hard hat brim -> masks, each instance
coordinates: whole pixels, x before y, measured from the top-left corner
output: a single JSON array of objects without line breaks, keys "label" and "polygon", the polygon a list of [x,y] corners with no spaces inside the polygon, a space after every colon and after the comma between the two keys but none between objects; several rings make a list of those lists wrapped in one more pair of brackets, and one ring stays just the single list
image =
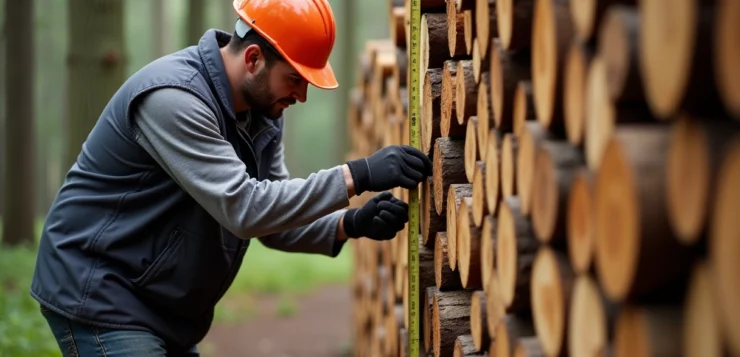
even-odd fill
[{"label": "hard hat brim", "polygon": [[288,63],[311,84],[316,87],[322,89],[334,89],[338,88],[338,83],[331,64],[327,62],[326,66],[322,68],[309,67],[293,61],[288,58],[285,58]]}]

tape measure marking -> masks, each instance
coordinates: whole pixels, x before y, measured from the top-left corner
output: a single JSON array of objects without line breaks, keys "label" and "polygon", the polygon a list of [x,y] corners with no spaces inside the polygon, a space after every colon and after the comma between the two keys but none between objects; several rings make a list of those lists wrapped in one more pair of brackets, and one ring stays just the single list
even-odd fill
[{"label": "tape measure marking", "polygon": [[[421,317],[420,310],[419,269],[418,253],[420,218],[419,191],[418,187],[409,191],[409,224],[408,251],[409,319],[408,333],[409,339],[409,357],[420,357],[420,341],[419,321]],[[411,33],[410,40],[410,89],[409,93],[410,145],[420,150],[419,116],[420,108],[420,79],[419,70],[420,56],[419,52],[420,44],[420,0],[411,0],[410,12],[410,29]]]}]

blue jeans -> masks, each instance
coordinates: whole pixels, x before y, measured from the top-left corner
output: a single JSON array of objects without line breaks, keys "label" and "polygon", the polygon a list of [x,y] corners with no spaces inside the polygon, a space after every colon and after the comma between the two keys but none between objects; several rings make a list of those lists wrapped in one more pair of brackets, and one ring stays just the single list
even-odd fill
[{"label": "blue jeans", "polygon": [[58,343],[64,357],[95,357],[99,356],[110,357],[127,357],[131,356],[144,357],[162,357],[167,356],[198,357],[199,353],[196,345],[187,351],[173,351],[169,349],[164,341],[155,335],[145,331],[109,329],[86,325],[70,320],[42,306],[41,313],[46,319]]}]

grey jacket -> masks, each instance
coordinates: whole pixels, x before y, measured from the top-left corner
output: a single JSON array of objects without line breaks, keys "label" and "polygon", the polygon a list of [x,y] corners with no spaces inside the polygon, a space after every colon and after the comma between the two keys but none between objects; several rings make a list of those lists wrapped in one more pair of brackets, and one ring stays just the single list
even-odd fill
[{"label": "grey jacket", "polygon": [[283,159],[283,119],[272,121],[252,112],[248,132],[242,132],[239,125],[246,113],[233,113],[229,84],[218,49],[231,39],[228,33],[211,30],[206,32],[198,44],[149,63],[125,82],[108,103],[82,147],[76,162],[71,168],[50,209],[43,230],[30,294],[46,307],[71,319],[101,327],[147,330],[157,334],[173,346],[187,348],[201,341],[211,325],[214,307],[232,283],[252,238],[257,238],[270,247],[286,251],[316,253],[336,257],[342,244],[334,242],[339,218],[349,202],[341,166],[316,172],[305,179],[289,178]]}]

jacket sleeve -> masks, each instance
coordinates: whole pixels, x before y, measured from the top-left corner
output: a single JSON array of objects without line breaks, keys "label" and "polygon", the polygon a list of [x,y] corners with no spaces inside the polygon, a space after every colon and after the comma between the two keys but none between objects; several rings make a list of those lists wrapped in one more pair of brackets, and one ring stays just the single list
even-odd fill
[{"label": "jacket sleeve", "polygon": [[[332,257],[336,257],[346,241],[336,241],[336,235],[340,217],[345,213],[344,209],[329,214],[305,226],[300,227],[258,238],[262,244],[270,248],[287,252],[314,253],[326,255]],[[290,178],[288,170],[284,160],[284,144],[280,142],[277,149],[271,164],[270,180],[287,180]]]},{"label": "jacket sleeve", "polygon": [[[267,236],[305,226],[350,204],[341,166],[312,173],[305,179],[268,180],[260,181],[248,175],[245,165],[238,157],[231,144],[221,136],[215,115],[209,107],[197,96],[183,89],[168,88],[156,90],[146,95],[133,110],[131,120],[136,132],[136,140],[183,189],[187,192],[224,227],[242,239]],[[322,218],[326,221],[332,218]]]}]

